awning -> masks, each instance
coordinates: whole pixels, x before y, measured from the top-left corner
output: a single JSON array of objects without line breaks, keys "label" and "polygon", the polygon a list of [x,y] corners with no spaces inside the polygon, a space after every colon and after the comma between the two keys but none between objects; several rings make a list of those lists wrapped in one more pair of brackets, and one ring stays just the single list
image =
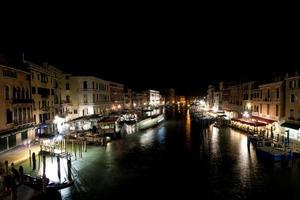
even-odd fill
[{"label": "awning", "polygon": [[300,125],[298,124],[296,124],[285,122],[282,124],[281,125],[281,126],[293,129],[298,130],[300,129]]},{"label": "awning", "polygon": [[235,119],[230,119],[233,121],[240,122],[240,123],[256,127],[261,126],[266,126],[266,124],[264,123],[252,121],[246,121],[241,118],[239,119],[233,118]]},{"label": "awning", "polygon": [[276,121],[272,120],[260,117],[254,116],[253,116],[250,118],[257,120],[259,122],[266,123],[267,124],[271,124],[275,122]]}]

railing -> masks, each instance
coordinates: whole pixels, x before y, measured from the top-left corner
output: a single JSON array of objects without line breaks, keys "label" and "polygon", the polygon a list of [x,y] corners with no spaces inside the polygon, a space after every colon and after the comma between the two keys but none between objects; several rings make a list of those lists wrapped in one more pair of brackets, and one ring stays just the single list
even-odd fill
[{"label": "railing", "polygon": [[13,104],[24,103],[33,103],[33,100],[31,99],[13,99],[12,103],[13,101]]},{"label": "railing", "polygon": [[72,101],[62,100],[63,105],[64,104],[68,104],[72,103]]},{"label": "railing", "polygon": [[17,125],[22,125],[35,122],[33,118],[29,119],[23,120],[14,120],[14,124]]},{"label": "railing", "polygon": [[50,108],[47,106],[43,106],[45,107],[40,107],[40,110],[45,111],[49,111]]}]

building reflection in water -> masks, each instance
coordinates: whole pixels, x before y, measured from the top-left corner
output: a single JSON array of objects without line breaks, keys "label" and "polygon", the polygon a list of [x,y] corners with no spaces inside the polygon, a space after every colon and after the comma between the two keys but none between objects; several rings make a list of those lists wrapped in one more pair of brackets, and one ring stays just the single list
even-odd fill
[{"label": "building reflection in water", "polygon": [[191,149],[191,121],[189,108],[186,113],[185,129],[185,146],[188,151],[192,150]]}]

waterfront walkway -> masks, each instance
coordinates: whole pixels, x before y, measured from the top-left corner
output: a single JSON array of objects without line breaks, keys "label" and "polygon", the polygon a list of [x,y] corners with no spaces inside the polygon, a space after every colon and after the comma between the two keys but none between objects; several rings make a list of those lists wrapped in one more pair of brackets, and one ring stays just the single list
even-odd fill
[{"label": "waterfront walkway", "polygon": [[[34,144],[36,145],[31,145],[30,148],[25,146],[20,146],[3,153],[0,154],[0,167],[5,168],[5,161],[8,161],[9,167],[10,169],[11,163],[15,163],[15,166],[29,159],[29,152],[34,153],[35,153],[37,156],[40,150],[40,145],[38,144]],[[17,199],[27,200],[34,199],[44,199],[47,198],[42,195],[45,195],[41,192],[25,185],[19,185],[17,188]],[[0,187],[0,200],[9,200],[11,199],[11,195],[9,191],[3,191],[4,188]],[[2,184],[1,182],[0,180],[0,184]]]},{"label": "waterfront walkway", "polygon": [[37,155],[40,150],[40,148],[39,144],[34,144],[36,145],[31,145],[30,148],[25,146],[20,146],[3,153],[0,154],[0,168],[3,164],[4,165],[5,160],[6,162],[7,160],[9,164],[14,163],[15,165],[29,159],[29,149],[31,152],[31,156],[33,152],[34,153]]}]

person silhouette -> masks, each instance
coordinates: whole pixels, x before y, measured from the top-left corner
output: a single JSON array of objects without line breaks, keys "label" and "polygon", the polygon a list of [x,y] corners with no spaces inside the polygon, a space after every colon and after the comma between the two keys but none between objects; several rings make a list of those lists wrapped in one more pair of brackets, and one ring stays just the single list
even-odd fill
[{"label": "person silhouette", "polygon": [[35,153],[32,153],[32,157],[33,169],[34,171],[36,168],[36,160]]}]

